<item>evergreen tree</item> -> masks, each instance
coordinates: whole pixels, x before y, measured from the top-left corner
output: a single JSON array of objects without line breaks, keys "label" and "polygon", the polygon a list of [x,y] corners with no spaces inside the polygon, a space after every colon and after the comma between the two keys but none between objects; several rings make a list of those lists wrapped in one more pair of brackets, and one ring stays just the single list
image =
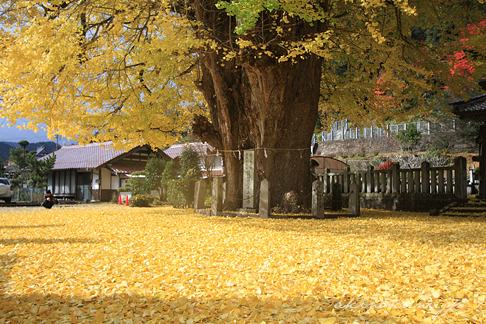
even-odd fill
[{"label": "evergreen tree", "polygon": [[0,157],[0,177],[4,177],[6,176],[6,172],[5,165],[2,159]]},{"label": "evergreen tree", "polygon": [[198,153],[190,146],[186,146],[181,155],[180,161],[181,169],[181,178],[185,179],[192,180],[200,179],[202,175],[200,165],[200,158]]},{"label": "evergreen tree", "polygon": [[158,157],[154,157],[148,159],[145,169],[146,173],[145,184],[144,184],[146,192],[150,192],[151,190],[155,190],[159,191],[159,195],[162,196],[161,183],[162,175],[164,171],[166,166],[166,161],[163,159]]},{"label": "evergreen tree", "polygon": [[47,188],[48,182],[47,184],[48,178],[52,173],[52,171],[56,159],[56,155],[52,155],[44,159],[37,159],[35,152],[29,152],[26,157],[26,161],[27,165],[29,178],[27,184],[30,188]]},{"label": "evergreen tree", "polygon": [[166,163],[166,164],[163,172],[161,178],[161,187],[165,189],[167,189],[167,184],[168,186],[169,181],[177,178],[177,171],[176,171],[174,162],[171,160]]}]

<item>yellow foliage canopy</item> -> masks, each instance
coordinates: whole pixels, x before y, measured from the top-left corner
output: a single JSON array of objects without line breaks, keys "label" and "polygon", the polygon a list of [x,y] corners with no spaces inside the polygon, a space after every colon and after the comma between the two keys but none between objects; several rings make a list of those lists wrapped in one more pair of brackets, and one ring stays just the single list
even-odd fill
[{"label": "yellow foliage canopy", "polygon": [[[412,28],[438,26],[448,30],[450,39],[444,37],[442,45],[448,46],[456,43],[457,29],[450,26],[460,27],[483,20],[482,1],[447,0],[429,1],[418,0],[314,1],[301,0],[281,1],[242,0],[233,2],[211,0],[182,2],[134,0],[101,1],[91,0],[73,2],[31,0],[27,1],[1,1],[0,6],[0,95],[2,99],[0,116],[9,118],[12,123],[21,117],[33,121],[26,127],[34,129],[39,122],[47,124],[50,131],[70,137],[78,135],[80,142],[112,140],[129,145],[148,144],[161,146],[172,143],[180,132],[187,130],[193,115],[206,113],[202,96],[194,86],[206,84],[206,101],[216,98],[208,109],[216,129],[229,121],[223,118],[235,113],[225,106],[229,101],[225,88],[213,89],[227,72],[233,73],[243,66],[256,66],[263,78],[270,69],[263,68],[286,62],[297,62],[315,55],[323,59],[321,96],[324,100],[321,109],[338,112],[357,121],[363,120],[379,122],[390,116],[398,117],[424,109],[424,91],[436,91],[441,84],[437,71],[450,69],[450,64],[431,47],[425,52],[411,37]],[[217,61],[221,71],[214,67],[209,71],[201,70],[198,60],[202,57]],[[231,61],[234,68],[225,71],[225,61]],[[483,67],[478,64],[477,75],[483,77]],[[217,129],[221,134],[236,126],[230,125],[225,129]],[[378,91],[392,97],[375,96]],[[346,73],[336,71],[345,65]],[[406,108],[401,103],[412,103]],[[448,51],[441,47],[442,55]]]},{"label": "yellow foliage canopy", "polygon": [[[96,135],[96,141],[114,140],[130,145],[171,143],[187,128],[194,113],[200,113],[201,99],[193,84],[195,79],[195,57],[188,54],[188,39],[192,38],[187,22],[167,13],[151,17],[143,2],[130,1],[131,10],[124,10],[127,4],[123,1],[114,1],[111,7],[105,7],[103,1],[93,1],[91,8],[85,8],[81,5],[71,11],[64,11],[54,4],[47,8],[39,1],[18,1],[14,4],[2,3],[3,10],[12,5],[12,12],[3,14],[1,39],[2,45],[0,72],[2,104],[0,114],[14,123],[17,118],[27,118],[33,121],[31,127],[44,122],[50,131],[73,137],[77,135],[80,142],[87,142]],[[100,23],[104,19],[112,20],[108,23]]]}]

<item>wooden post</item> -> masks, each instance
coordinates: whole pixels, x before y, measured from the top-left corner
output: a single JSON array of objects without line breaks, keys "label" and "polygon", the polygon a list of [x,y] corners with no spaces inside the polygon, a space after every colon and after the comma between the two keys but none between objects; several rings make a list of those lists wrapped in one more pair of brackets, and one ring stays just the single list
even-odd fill
[{"label": "wooden post", "polygon": [[323,187],[324,193],[326,193],[330,192],[331,188],[330,190],[329,178],[328,174],[330,171],[330,169],[324,169],[322,179],[323,177]]},{"label": "wooden post", "polygon": [[486,199],[486,125],[480,125],[480,133],[476,140],[479,145],[479,155],[473,157],[473,161],[479,161],[479,197],[482,199]]},{"label": "wooden post", "polygon": [[409,193],[413,193],[415,192],[414,188],[415,190],[413,175],[413,171],[409,170],[411,171],[407,171],[408,183],[408,188],[407,192]]},{"label": "wooden post", "polygon": [[379,193],[380,189],[380,175],[381,171],[377,170],[375,170],[374,172],[373,170],[374,176],[374,191],[375,193]]},{"label": "wooden post", "polygon": [[367,188],[366,192],[371,193],[373,190],[373,179],[374,181],[373,174],[373,166],[368,166],[367,171],[367,175],[366,173],[367,179]]},{"label": "wooden post", "polygon": [[400,186],[401,184],[400,192],[402,193],[406,193],[407,191],[407,171],[403,170],[400,171],[401,175],[401,181]]},{"label": "wooden post", "polygon": [[357,190],[360,191],[361,191],[362,185],[362,179],[361,177],[362,175],[359,171],[358,173],[357,171],[356,176],[355,182],[357,186]]},{"label": "wooden post", "polygon": [[344,170],[343,183],[343,192],[347,193],[348,191],[349,193],[350,177],[350,167],[346,167]]},{"label": "wooden post", "polygon": [[438,170],[438,191],[439,193],[443,193],[445,192],[444,183],[444,169],[442,168]]},{"label": "wooden post", "polygon": [[386,193],[387,189],[387,172],[385,171],[380,171],[381,179],[381,191],[382,193]]},{"label": "wooden post", "polygon": [[360,192],[365,193],[367,189],[367,173],[365,172],[361,172],[360,174],[361,180],[362,186],[361,184]]},{"label": "wooden post", "polygon": [[453,182],[452,169],[447,169],[447,178],[446,193],[453,193]]},{"label": "wooden post", "polygon": [[392,167],[391,177],[392,183],[392,191],[393,193],[397,193],[400,192],[400,173],[399,166],[398,164],[394,164]]},{"label": "wooden post", "polygon": [[428,162],[424,161],[421,166],[421,170],[422,188],[422,193],[430,193],[430,165]]},{"label": "wooden post", "polygon": [[431,187],[431,193],[433,194],[437,193],[437,174],[436,170],[432,168],[430,173],[431,179],[430,177]]},{"label": "wooden post", "polygon": [[421,173],[420,169],[415,169],[414,173],[415,173],[414,177],[415,193],[420,193],[421,191]]},{"label": "wooden post", "polygon": [[455,182],[455,194],[456,198],[461,199],[467,199],[467,166],[466,159],[463,157],[458,157],[454,159]]}]

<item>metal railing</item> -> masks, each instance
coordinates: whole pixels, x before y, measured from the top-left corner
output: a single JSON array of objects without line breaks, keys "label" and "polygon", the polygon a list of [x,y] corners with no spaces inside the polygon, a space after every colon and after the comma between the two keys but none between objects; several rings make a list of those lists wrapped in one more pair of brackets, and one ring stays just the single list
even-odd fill
[{"label": "metal railing", "polygon": [[348,139],[360,139],[369,138],[392,137],[401,131],[407,129],[410,125],[414,124],[419,132],[425,135],[429,135],[434,132],[439,131],[450,130],[454,131],[456,128],[456,124],[454,118],[450,122],[438,123],[434,123],[427,121],[420,121],[407,123],[387,125],[384,127],[380,127],[372,126],[367,128],[349,127],[350,121],[346,120],[335,122],[331,125],[331,131],[313,135],[312,143]]},{"label": "metal railing", "polygon": [[45,189],[39,188],[13,188],[12,190],[13,192],[12,201],[21,202],[37,202],[41,203],[44,199]]}]

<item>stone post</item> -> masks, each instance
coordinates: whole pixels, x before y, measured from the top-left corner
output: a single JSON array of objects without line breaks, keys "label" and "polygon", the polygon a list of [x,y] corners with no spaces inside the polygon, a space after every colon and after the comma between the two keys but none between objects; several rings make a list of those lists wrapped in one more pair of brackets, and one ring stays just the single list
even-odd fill
[{"label": "stone post", "polygon": [[349,201],[348,208],[348,213],[349,215],[358,216],[360,215],[360,200],[358,187],[356,183],[352,183],[350,187]]},{"label": "stone post", "polygon": [[324,216],[324,196],[323,183],[317,180],[312,183],[312,213],[314,217],[319,218],[323,218]]},{"label": "stone post", "polygon": [[204,209],[205,196],[206,186],[206,181],[204,180],[200,180],[195,182],[195,188],[194,207],[196,211],[199,209]]},{"label": "stone post", "polygon": [[271,204],[270,193],[270,188],[269,183],[267,179],[265,179],[261,181],[260,186],[260,191],[259,212],[259,217],[262,218],[268,219],[271,213],[271,207],[270,202]]},{"label": "stone post", "polygon": [[243,177],[243,208],[248,209],[252,209],[256,208],[255,186],[256,184],[256,155],[254,150],[244,150]]},{"label": "stone post", "polygon": [[456,157],[454,160],[455,182],[454,187],[455,185],[455,194],[456,198],[461,199],[467,199],[467,165],[465,157]]},{"label": "stone post", "polygon": [[338,183],[334,183],[332,186],[332,204],[331,208],[333,211],[337,211],[342,210],[342,194],[341,185]]},{"label": "stone post", "polygon": [[223,192],[222,199],[222,203],[224,204],[226,200],[227,186],[227,182],[223,182],[223,186],[222,188]]},{"label": "stone post", "polygon": [[213,177],[212,198],[211,211],[211,215],[213,216],[217,216],[218,212],[222,212],[222,196],[223,182],[223,178],[221,177]]}]

